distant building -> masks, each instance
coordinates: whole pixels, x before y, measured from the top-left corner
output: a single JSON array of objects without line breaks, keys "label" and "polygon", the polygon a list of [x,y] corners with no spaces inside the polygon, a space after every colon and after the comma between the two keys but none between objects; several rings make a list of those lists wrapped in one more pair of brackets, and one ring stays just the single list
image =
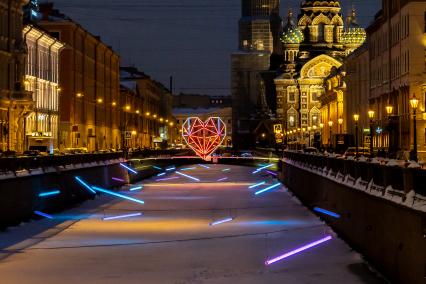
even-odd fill
[{"label": "distant building", "polygon": [[231,96],[213,96],[194,94],[185,94],[181,93],[173,96],[173,108],[197,108],[204,107],[202,108],[221,107],[227,107],[231,106]]},{"label": "distant building", "polygon": [[32,110],[33,102],[31,92],[25,91],[24,86],[24,79],[26,48],[23,38],[23,6],[28,3],[28,0],[0,0],[0,100],[0,151],[14,150],[20,152],[24,150],[25,122],[26,116],[30,114]]},{"label": "distant building", "polygon": [[156,81],[141,71],[134,67],[120,67],[120,74],[121,90],[120,103],[124,108],[121,117],[120,129],[123,134],[123,145],[129,147],[165,148],[168,144],[173,144],[175,123],[172,113],[173,98],[169,90],[160,83]]},{"label": "distant building", "polygon": [[37,149],[44,152],[52,152],[54,148],[58,148],[59,134],[59,95],[60,91],[59,82],[59,66],[60,52],[64,45],[45,31],[32,25],[27,25],[24,29],[23,33],[27,48],[27,53],[25,68],[25,90],[32,92],[34,104],[33,110],[26,118],[25,131],[25,149]]},{"label": "distant building", "polygon": [[54,8],[52,3],[39,4],[41,19],[38,24],[58,40],[66,44],[66,48],[62,51],[60,59],[60,70],[59,85],[61,89],[60,104],[60,124],[59,128],[60,134],[60,148],[79,147],[85,147],[90,151],[120,147],[121,135],[119,128],[119,109],[123,107],[119,105],[119,55],[102,41],[99,37],[92,34],[71,19]]},{"label": "distant building", "polygon": [[[269,94],[268,81],[263,78],[272,65],[280,65],[275,62],[274,58],[280,58],[281,48],[279,37],[281,30],[281,19],[279,16],[279,0],[244,0],[241,2],[242,10],[242,14],[239,24],[239,51],[231,54],[231,81],[233,129],[233,141],[235,146],[242,148],[253,147],[256,142],[256,135],[255,130],[259,130],[259,125],[263,121],[272,117]],[[275,92],[272,88],[272,93],[274,96]]]}]

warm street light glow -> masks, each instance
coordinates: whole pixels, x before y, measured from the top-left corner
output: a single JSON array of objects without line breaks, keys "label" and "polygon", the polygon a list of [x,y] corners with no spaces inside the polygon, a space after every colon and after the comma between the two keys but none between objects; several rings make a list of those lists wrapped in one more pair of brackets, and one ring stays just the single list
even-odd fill
[{"label": "warm street light glow", "polygon": [[324,124],[322,123],[320,123],[320,127],[321,129],[324,128]]},{"label": "warm street light glow", "polygon": [[62,90],[59,86],[57,89],[57,92],[61,92]]},{"label": "warm street light glow", "polygon": [[103,99],[102,98],[98,98],[97,101],[98,103],[102,103],[103,101]]},{"label": "warm street light glow", "polygon": [[169,125],[172,126],[175,124],[172,122],[170,122]]},{"label": "warm street light glow", "polygon": [[333,121],[329,121],[328,124],[331,128],[333,125]]},{"label": "warm street light glow", "polygon": [[170,121],[167,119],[164,121],[167,123]]},{"label": "warm street light glow", "polygon": [[137,133],[137,131],[133,130],[132,133],[132,135],[136,135]]},{"label": "warm street light glow", "polygon": [[309,130],[307,131],[311,131],[311,127],[309,125],[307,129]]},{"label": "warm street light glow", "polygon": [[83,97],[83,94],[79,92],[80,93],[78,93],[75,95],[79,98]]},{"label": "warm street light glow", "polygon": [[338,120],[338,124],[341,125],[343,124],[343,118],[339,118]]},{"label": "warm street light glow", "polygon": [[419,101],[416,97],[415,94],[411,100],[410,98],[410,104],[411,106],[415,111],[418,107]]},{"label": "warm street light glow", "polygon": [[260,135],[264,138],[266,136],[265,133],[263,133]]},{"label": "warm street light glow", "polygon": [[125,108],[126,110],[130,110],[131,108],[131,106],[130,105],[126,105]]},{"label": "warm street light glow", "polygon": [[159,122],[163,122],[164,119],[162,118],[158,119],[161,121]]},{"label": "warm street light glow", "polygon": [[317,128],[316,124],[315,126],[314,124],[313,129],[316,130]]},{"label": "warm street light glow", "polygon": [[156,118],[157,116],[157,114],[154,114],[153,117]]},{"label": "warm street light glow", "polygon": [[371,110],[369,111],[368,112],[368,117],[371,119],[373,119],[375,114],[375,112]]},{"label": "warm street light glow", "polygon": [[139,114],[141,112],[138,110],[136,110],[136,114]]},{"label": "warm street light glow", "polygon": [[305,132],[306,130],[306,128],[302,128],[302,131]]},{"label": "warm street light glow", "polygon": [[116,102],[112,102],[112,106],[116,106]]},{"label": "warm street light glow", "polygon": [[393,106],[389,105],[387,106],[386,107],[386,111],[388,115],[391,115],[393,112]]},{"label": "warm street light glow", "polygon": [[150,116],[150,112],[146,112],[146,116]]},{"label": "warm street light glow", "polygon": [[354,121],[357,122],[359,121],[359,114],[354,114],[353,117]]}]

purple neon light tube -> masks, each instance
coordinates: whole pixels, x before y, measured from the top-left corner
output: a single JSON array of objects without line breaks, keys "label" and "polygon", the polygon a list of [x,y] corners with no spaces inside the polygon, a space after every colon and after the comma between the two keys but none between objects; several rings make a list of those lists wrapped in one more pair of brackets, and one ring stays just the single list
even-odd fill
[{"label": "purple neon light tube", "polygon": [[274,172],[267,170],[266,171],[266,172],[274,176],[278,176],[278,174]]},{"label": "purple neon light tube", "polygon": [[284,259],[288,257],[296,254],[313,247],[330,240],[333,238],[330,235],[317,241],[313,242],[301,247],[291,251],[282,255],[269,260],[265,261],[265,264],[268,265],[272,264],[276,262]]},{"label": "purple neon light tube", "polygon": [[126,182],[124,180],[119,178],[113,177],[112,176],[112,180],[118,181],[121,182]]},{"label": "purple neon light tube", "polygon": [[228,177],[224,177],[224,178],[219,179],[216,181],[223,181],[228,179]]},{"label": "purple neon light tube", "polygon": [[172,177],[168,178],[157,179],[154,181],[165,181],[170,180],[177,179],[180,177]]}]

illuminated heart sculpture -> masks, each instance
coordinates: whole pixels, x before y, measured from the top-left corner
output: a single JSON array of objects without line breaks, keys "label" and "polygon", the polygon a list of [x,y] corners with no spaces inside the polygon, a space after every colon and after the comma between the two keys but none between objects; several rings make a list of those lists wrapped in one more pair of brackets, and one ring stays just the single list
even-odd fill
[{"label": "illuminated heart sculpture", "polygon": [[185,141],[190,148],[195,151],[197,155],[204,159],[211,154],[221,145],[225,138],[226,134],[226,126],[224,122],[218,117],[209,117],[204,123],[200,118],[196,117],[190,117],[182,124],[182,135]]}]

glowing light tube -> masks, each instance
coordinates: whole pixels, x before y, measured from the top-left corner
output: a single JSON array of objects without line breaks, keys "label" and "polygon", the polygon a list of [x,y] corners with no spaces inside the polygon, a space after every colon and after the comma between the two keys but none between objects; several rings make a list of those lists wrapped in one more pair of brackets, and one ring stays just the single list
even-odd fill
[{"label": "glowing light tube", "polygon": [[126,218],[140,216],[143,214],[140,212],[136,213],[122,215],[107,217],[102,218],[102,220],[106,221],[108,220],[112,220]]},{"label": "glowing light tube", "polygon": [[160,170],[162,170],[162,168],[157,166],[151,166],[154,168]]},{"label": "glowing light tube", "polygon": [[216,181],[223,181],[228,179],[228,177],[224,177],[224,178],[219,179]]},{"label": "glowing light tube", "polygon": [[252,185],[247,188],[251,188],[250,189],[257,187],[261,185],[266,184],[266,181],[262,181],[262,182],[255,184]]},{"label": "glowing light tube", "polygon": [[265,264],[268,265],[272,264],[276,262],[284,259],[288,257],[296,254],[313,247],[330,240],[332,239],[331,235],[326,237],[319,240],[306,245],[302,247],[296,249],[277,257],[266,261]]},{"label": "glowing light tube", "polygon": [[159,182],[157,181],[163,181],[177,179],[180,177],[170,177],[168,178],[156,179],[155,181]]},{"label": "glowing light tube", "polygon": [[252,174],[258,173],[258,172],[262,171],[262,170],[273,166],[275,164],[268,164],[270,165],[266,165],[264,166],[259,168],[252,172]]},{"label": "glowing light tube", "polygon": [[267,170],[266,171],[266,172],[274,176],[278,176],[278,174],[274,172]]},{"label": "glowing light tube", "polygon": [[60,194],[60,190],[56,190],[52,191],[39,193],[39,195],[37,196],[41,197],[45,197],[49,196],[56,195]]},{"label": "glowing light tube", "polygon": [[120,178],[112,177],[112,181],[113,180],[121,182],[125,182],[126,181]]},{"label": "glowing light tube", "polygon": [[277,183],[275,184],[263,189],[256,192],[255,191],[255,195],[257,195],[272,189],[277,187],[281,185],[281,183]]},{"label": "glowing light tube", "polygon": [[232,170],[229,168],[224,169],[222,171],[224,172]]},{"label": "glowing light tube", "polygon": [[221,220],[216,221],[209,224],[211,226],[217,225],[220,224],[231,221],[234,219],[230,217],[231,218],[228,218]]},{"label": "glowing light tube", "polygon": [[340,215],[336,213],[330,211],[317,207],[316,206],[313,210],[327,215],[331,216],[335,218],[340,218]]},{"label": "glowing light tube", "polygon": [[188,167],[186,168],[181,168],[180,171],[184,171],[191,170],[195,169],[195,167]]},{"label": "glowing light tube", "polygon": [[210,169],[210,167],[202,164],[198,164],[198,166],[208,169]]},{"label": "glowing light tube", "polygon": [[157,174],[157,176],[162,176],[166,174],[167,173],[164,172]]},{"label": "glowing light tube", "polygon": [[175,172],[175,173],[188,178],[196,181],[200,181],[200,179],[193,177],[189,175],[187,175],[178,171]]},{"label": "glowing light tube", "polygon": [[126,169],[132,173],[137,174],[138,172],[133,169],[122,163],[120,163],[120,167],[121,166]]},{"label": "glowing light tube", "polygon": [[177,168],[173,166],[173,167],[166,168],[165,170],[167,171],[171,171],[176,169]]},{"label": "glowing light tube", "polygon": [[138,186],[136,187],[130,188],[129,191],[134,191],[139,190],[143,188],[143,186]]},{"label": "glowing light tube", "polygon": [[75,176],[75,179],[82,185],[90,192],[94,194],[96,194],[96,192],[85,182],[79,177],[77,176]]},{"label": "glowing light tube", "polygon": [[50,215],[39,211],[34,211],[34,213],[38,215],[49,219],[53,219],[53,216]]},{"label": "glowing light tube", "polygon": [[130,197],[114,192],[104,189],[94,186],[92,188],[97,191],[111,195],[125,199],[131,201],[142,204],[146,203],[142,200],[141,200],[134,198]]}]

